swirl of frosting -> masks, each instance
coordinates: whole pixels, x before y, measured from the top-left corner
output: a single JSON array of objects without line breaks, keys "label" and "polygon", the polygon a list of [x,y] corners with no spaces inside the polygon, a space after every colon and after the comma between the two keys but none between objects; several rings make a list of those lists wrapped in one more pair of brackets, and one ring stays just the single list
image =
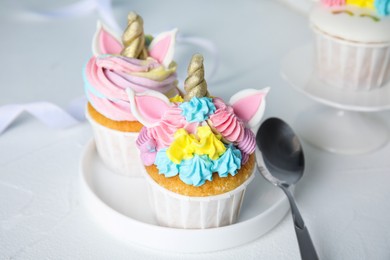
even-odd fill
[{"label": "swirl of frosting", "polygon": [[144,164],[144,165],[148,166],[152,165],[155,161],[157,150],[156,150],[157,145],[155,140],[149,136],[147,129],[147,128],[143,127],[140,132],[138,137],[136,141],[137,146],[140,151],[140,155],[141,159]]},{"label": "swirl of frosting", "polygon": [[118,121],[135,121],[136,119],[130,112],[130,104],[125,89],[130,88],[137,92],[143,92],[147,90],[155,90],[165,94],[170,97],[178,94],[176,87],[176,79],[175,66],[171,67],[167,69],[156,61],[152,59],[141,60],[119,56],[109,55],[102,55],[90,59],[84,71],[85,91],[89,102],[93,105],[95,109],[108,118]]},{"label": "swirl of frosting", "polygon": [[223,143],[219,139],[211,130],[209,126],[205,125],[197,128],[196,137],[194,134],[190,134],[184,129],[179,129],[174,135],[174,140],[167,150],[167,154],[169,159],[178,165],[182,160],[193,158],[194,154],[201,155],[207,155],[210,159],[215,160],[224,153],[226,149]]},{"label": "swirl of frosting", "polygon": [[204,184],[206,180],[212,181],[212,170],[211,170],[213,163],[208,156],[204,155],[195,155],[190,159],[181,161],[180,167],[179,178],[185,183],[189,185],[200,186]]},{"label": "swirl of frosting", "polygon": [[158,150],[170,146],[174,139],[174,135],[178,130],[182,128],[186,130],[186,131],[190,133],[194,133],[199,123],[191,123],[187,122],[182,114],[181,115],[182,111],[177,105],[173,105],[165,112],[159,124],[154,127],[148,128],[148,132],[149,136],[156,140]]},{"label": "swirl of frosting", "polygon": [[377,11],[381,16],[386,16],[390,15],[390,1],[388,0],[375,0],[375,2],[374,4]]},{"label": "swirl of frosting", "polygon": [[173,162],[177,164],[180,164],[182,160],[192,158],[195,150],[193,144],[195,142],[195,138],[194,135],[190,135],[185,129],[179,129],[174,135],[174,140],[170,146],[167,150],[167,155],[169,159]]},{"label": "swirl of frosting", "polygon": [[243,165],[246,164],[249,159],[249,157],[250,155],[245,153],[241,153],[242,158],[241,161],[241,162]]},{"label": "swirl of frosting", "polygon": [[237,146],[241,151],[243,155],[242,154],[243,161],[242,159],[242,164],[245,164],[249,158],[249,155],[253,153],[254,152],[256,148],[256,144],[255,135],[250,129],[246,128],[245,127],[244,137],[242,141],[238,143],[238,146]]},{"label": "swirl of frosting", "polygon": [[151,137],[148,132],[148,129],[146,127],[142,127],[137,138],[136,143],[137,147],[139,147],[143,144],[147,142],[147,141],[151,139]]},{"label": "swirl of frosting", "polygon": [[212,99],[207,97],[197,98],[198,97],[193,97],[190,101],[181,103],[179,106],[183,111],[182,113],[185,117],[188,122],[201,122],[207,119],[211,114],[215,112],[216,106],[212,103]]},{"label": "swirl of frosting", "polygon": [[155,160],[155,164],[161,174],[163,174],[167,177],[171,177],[176,176],[179,172],[179,165],[174,163],[167,157],[167,153],[166,152],[167,148],[165,148],[158,151]]},{"label": "swirl of frosting", "polygon": [[209,159],[215,160],[219,158],[226,150],[226,148],[222,142],[220,140],[221,137],[214,134],[208,125],[198,127],[197,131],[197,135],[199,139],[199,141],[194,143],[195,149],[194,147],[194,152],[199,155],[208,155]]},{"label": "swirl of frosting", "polygon": [[244,136],[244,123],[233,113],[233,108],[224,104],[223,106],[217,99],[218,108],[215,113],[210,116],[209,123],[211,122],[211,127],[221,134],[223,138],[230,142],[241,142]]},{"label": "swirl of frosting", "polygon": [[219,176],[222,177],[227,177],[229,173],[233,176],[236,175],[237,171],[241,168],[241,154],[240,150],[236,149],[232,144],[229,144],[225,153],[215,161],[213,163],[212,171],[214,172],[218,172]]},{"label": "swirl of frosting", "polygon": [[220,109],[227,110],[230,112],[233,112],[233,108],[227,105],[223,100],[224,99],[222,99],[218,97],[214,97],[212,100],[214,105],[215,105],[216,109]]},{"label": "swirl of frosting", "polygon": [[342,6],[346,4],[346,0],[321,0],[323,4],[329,7],[334,6]]}]

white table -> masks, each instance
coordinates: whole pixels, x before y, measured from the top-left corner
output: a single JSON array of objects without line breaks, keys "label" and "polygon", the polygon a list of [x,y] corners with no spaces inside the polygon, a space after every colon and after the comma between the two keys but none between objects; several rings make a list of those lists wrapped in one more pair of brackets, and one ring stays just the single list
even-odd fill
[{"label": "white table", "polygon": [[[79,161],[83,147],[91,137],[91,130],[87,122],[64,130],[55,130],[48,128],[29,115],[23,115],[14,122],[0,138],[0,259],[299,259],[299,253],[290,214],[278,226],[262,237],[244,246],[223,251],[199,254],[180,254],[156,251],[118,241],[107,233],[91,219],[79,195]],[[146,32],[156,33],[177,26],[183,33],[211,39],[218,47],[220,54],[220,67],[216,76],[209,82],[210,92],[228,99],[238,89],[271,86],[265,117],[277,116],[294,125],[296,119],[306,110],[320,105],[292,89],[280,76],[280,62],[290,50],[311,40],[311,34],[304,16],[275,1],[180,1],[176,0],[162,1],[139,1],[115,1],[115,16],[123,26],[128,11],[135,10],[144,17]],[[296,188],[296,198],[321,259],[390,259],[390,188],[390,145],[370,154],[354,156],[330,154],[304,143],[307,165],[305,176]],[[57,8],[76,1],[68,0],[54,3],[46,0],[38,3],[31,1],[22,1],[20,6],[14,7],[11,1],[1,1],[0,6],[0,31],[2,36],[0,43],[0,72],[1,86],[0,105],[47,100],[64,107],[72,98],[83,95],[81,69],[91,55],[91,41],[98,16],[96,12],[73,18],[44,20],[21,13],[21,6],[44,9]],[[177,47],[176,60],[181,67],[178,71],[182,78],[190,56],[195,52],[203,52],[198,47],[181,45]],[[376,114],[390,126],[389,111]],[[205,52],[206,69],[210,66],[210,54]]]}]

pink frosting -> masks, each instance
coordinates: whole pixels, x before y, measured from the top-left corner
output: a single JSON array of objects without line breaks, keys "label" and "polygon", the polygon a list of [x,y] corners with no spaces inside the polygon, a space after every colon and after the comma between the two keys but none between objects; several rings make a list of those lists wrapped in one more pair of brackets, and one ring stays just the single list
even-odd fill
[{"label": "pink frosting", "polygon": [[[151,59],[146,61],[118,56],[102,55],[104,56],[92,57],[86,67],[86,78],[90,86],[93,90],[87,88],[87,94],[89,101],[93,104],[94,108],[107,117],[113,120],[120,121],[126,120],[135,122],[136,118],[130,113],[130,106],[127,93],[124,89],[130,88],[137,92],[143,92],[147,90],[155,90],[163,93],[167,93],[175,87],[176,74],[173,73],[162,81],[157,81],[140,76],[131,75],[134,73],[139,73],[146,72],[157,67],[162,66],[157,61]],[[179,93],[175,90],[175,94]]]},{"label": "pink frosting", "polygon": [[[245,128],[244,132],[244,136],[241,142],[239,142],[237,147],[241,150],[242,154],[242,164],[245,164],[248,159],[250,154],[251,154],[255,151],[256,145],[255,135],[250,129],[246,128]],[[246,160],[244,163],[244,159]]]},{"label": "pink frosting", "polygon": [[148,128],[148,135],[156,141],[157,145],[157,150],[167,147],[173,142],[174,133],[179,129],[183,128],[187,130],[187,132],[191,133],[195,133],[196,128],[199,124],[198,122],[190,123],[186,121],[185,117],[181,114],[182,110],[176,105],[174,105],[167,110],[164,114],[158,126]]},{"label": "pink frosting", "polygon": [[345,5],[346,1],[347,0],[321,0],[323,4],[329,7],[336,6],[341,6]]},{"label": "pink frosting", "polygon": [[150,135],[149,135],[146,127],[143,127],[139,133],[139,137],[138,135],[136,142],[137,147],[140,147],[149,140],[151,139]]},{"label": "pink frosting", "polygon": [[140,133],[136,142],[136,144],[140,151],[140,155],[142,162],[143,160],[144,165],[148,166],[152,165],[155,161],[156,156],[157,152],[156,147],[157,145],[155,140],[149,136],[147,129],[147,128],[143,127],[140,132]]},{"label": "pink frosting", "polygon": [[244,137],[244,125],[242,121],[234,114],[233,108],[225,104],[222,100],[218,98],[213,98],[213,102],[217,109],[214,114],[212,114],[209,118],[213,126],[224,138],[230,142],[240,142]]},{"label": "pink frosting", "polygon": [[249,154],[243,153],[242,154],[241,164],[243,165],[246,164],[246,163],[249,159]]}]

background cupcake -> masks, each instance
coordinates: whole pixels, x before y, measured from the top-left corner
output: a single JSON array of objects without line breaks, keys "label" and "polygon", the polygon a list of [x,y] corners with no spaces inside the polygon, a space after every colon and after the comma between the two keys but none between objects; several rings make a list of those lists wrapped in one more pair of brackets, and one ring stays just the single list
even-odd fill
[{"label": "background cupcake", "polygon": [[311,26],[316,36],[316,68],[319,78],[331,85],[337,87],[354,90],[372,90],[380,87],[390,79],[390,16],[390,1],[386,0],[323,0],[314,6],[310,13],[310,20]]},{"label": "background cupcake", "polygon": [[178,94],[176,72],[176,64],[172,61],[174,49],[176,30],[162,33],[154,39],[150,36],[145,37],[143,30],[143,19],[138,15],[132,12],[128,16],[128,25],[122,37],[123,44],[105,27],[99,23],[93,41],[93,56],[89,61],[83,71],[86,95],[88,100],[87,116],[93,128],[98,153],[105,164],[118,173],[130,176],[138,176],[141,165],[135,143],[137,137],[142,125],[131,113],[129,101],[125,89],[129,88],[138,93],[153,89],[171,98]]},{"label": "background cupcake", "polygon": [[[237,221],[246,187],[253,178],[255,159],[253,153],[256,145],[254,133],[247,127],[248,123],[252,125],[257,125],[261,118],[265,105],[265,97],[269,88],[262,90],[243,90],[235,95],[234,102],[229,105],[224,103],[222,99],[210,96],[204,79],[203,56],[194,54],[188,69],[188,77],[185,82],[186,93],[184,99],[171,102],[164,96],[159,93],[151,91],[139,95],[128,89],[132,112],[145,126],[142,130],[137,141],[146,170],[145,174],[150,189],[150,197],[156,218],[160,225],[181,228],[204,228],[217,227],[231,224]],[[146,110],[152,102],[154,107]],[[251,103],[257,109],[252,109]]]}]

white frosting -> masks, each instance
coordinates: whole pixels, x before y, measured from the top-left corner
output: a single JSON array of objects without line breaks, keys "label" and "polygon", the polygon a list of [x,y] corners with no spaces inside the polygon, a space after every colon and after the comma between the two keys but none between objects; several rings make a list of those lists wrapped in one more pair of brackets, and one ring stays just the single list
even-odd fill
[{"label": "white frosting", "polygon": [[[390,43],[390,17],[380,17],[374,10],[347,5],[348,6],[333,7],[329,8],[320,3],[314,5],[314,7],[310,13],[310,21],[313,26],[321,31],[333,36],[341,38],[346,40],[367,43]],[[354,15],[352,16],[346,13],[334,14],[331,11],[340,11],[345,10],[352,12]],[[381,20],[377,22],[369,17],[361,17],[362,14],[375,16]]]}]

